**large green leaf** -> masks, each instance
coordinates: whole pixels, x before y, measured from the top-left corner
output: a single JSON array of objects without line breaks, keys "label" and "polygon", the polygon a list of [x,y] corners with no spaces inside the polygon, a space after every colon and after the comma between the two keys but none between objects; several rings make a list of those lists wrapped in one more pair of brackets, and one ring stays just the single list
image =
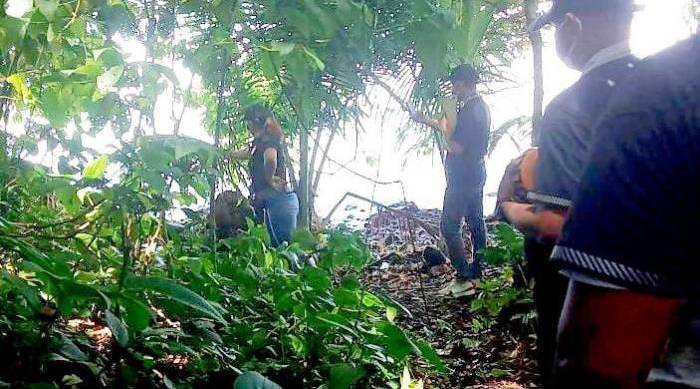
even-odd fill
[{"label": "large green leaf", "polygon": [[0,20],[0,49],[7,50],[16,45],[24,39],[28,23],[28,20],[20,19],[5,15]]},{"label": "large green leaf", "polygon": [[233,388],[236,389],[282,389],[280,386],[256,372],[245,372],[238,377],[234,383]]},{"label": "large green leaf", "polygon": [[39,9],[41,13],[45,16],[48,21],[53,21],[55,17],[55,14],[58,8],[58,0],[34,0],[36,5]]},{"label": "large green leaf", "polygon": [[117,343],[123,347],[127,346],[129,339],[128,331],[123,322],[110,311],[108,309],[104,314],[106,323],[110,329]]},{"label": "large green leaf", "polygon": [[71,114],[71,110],[73,99],[70,88],[65,88],[60,85],[54,84],[45,89],[39,99],[44,114],[53,127],[62,128],[66,123]]},{"label": "large green leaf", "polygon": [[134,332],[140,331],[148,327],[153,317],[150,308],[143,302],[134,298],[123,296],[125,297],[120,298],[120,302],[125,311],[124,320],[128,327]]},{"label": "large green leaf", "polygon": [[87,361],[88,357],[81,349],[76,346],[74,342],[65,335],[61,334],[57,341],[58,343],[58,348],[57,352],[70,360],[75,361]]},{"label": "large green leaf", "polygon": [[124,72],[124,67],[120,65],[121,66],[114,66],[109,69],[101,75],[97,77],[97,87],[102,93],[106,93],[111,88],[116,85],[122,76]]},{"label": "large green leaf", "polygon": [[208,317],[223,323],[227,322],[219,312],[210,302],[194,292],[171,279],[158,277],[144,277],[132,276],[127,278],[126,284],[129,289],[143,289],[153,291],[159,293]]},{"label": "large green leaf", "polygon": [[331,366],[330,371],[329,384],[329,388],[340,389],[346,389],[351,387],[367,374],[364,369],[360,367],[356,367],[348,363],[342,363]]},{"label": "large green leaf", "polygon": [[109,160],[106,155],[104,155],[94,160],[84,168],[82,175],[84,179],[101,179],[104,175]]},{"label": "large green leaf", "polygon": [[448,373],[447,367],[437,353],[430,344],[424,341],[420,340],[415,343],[420,351],[421,357],[435,368],[437,372],[442,373]]},{"label": "large green leaf", "polygon": [[420,354],[420,351],[416,345],[406,334],[402,329],[395,325],[388,322],[382,322],[377,325],[378,331],[383,335],[380,339],[380,343],[384,345],[389,355],[390,355],[398,360],[402,360],[412,353]]}]

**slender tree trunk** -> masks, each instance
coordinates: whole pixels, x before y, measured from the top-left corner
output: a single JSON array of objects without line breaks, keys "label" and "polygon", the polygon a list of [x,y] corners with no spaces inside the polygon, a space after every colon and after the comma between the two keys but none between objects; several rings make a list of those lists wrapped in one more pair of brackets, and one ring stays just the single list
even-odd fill
[{"label": "slender tree trunk", "polygon": [[320,174],[320,170],[316,170],[316,163],[320,146],[320,138],[322,134],[322,127],[319,128],[314,139],[314,144],[309,165],[309,176],[308,180],[309,184],[309,214],[312,221],[316,213],[315,204],[316,194],[313,188],[313,183],[316,177]]},{"label": "slender tree trunk", "polygon": [[[538,30],[529,34],[529,38],[532,46],[533,58],[534,88],[533,103],[532,126],[532,144],[537,145],[539,124],[542,118],[543,112],[544,88],[543,63],[543,46],[542,35]],[[537,12],[538,0],[525,0],[526,19],[529,26],[537,18]]]},{"label": "slender tree trunk", "polygon": [[308,129],[302,128],[300,132],[299,142],[300,148],[300,159],[299,163],[300,167],[298,189],[298,194],[300,206],[300,210],[298,220],[298,227],[301,229],[308,229],[310,224],[309,181],[309,138]]},{"label": "slender tree trunk", "polygon": [[[219,70],[220,72],[220,78],[217,87],[217,104],[216,121],[214,131],[214,146],[218,149],[220,145],[221,128],[223,123],[223,119],[225,107],[224,96],[224,91],[226,87],[226,80],[230,59],[223,59]],[[209,212],[213,228],[212,227],[214,240],[215,240],[216,225],[214,215],[215,201],[217,186],[217,177],[210,177]]]}]

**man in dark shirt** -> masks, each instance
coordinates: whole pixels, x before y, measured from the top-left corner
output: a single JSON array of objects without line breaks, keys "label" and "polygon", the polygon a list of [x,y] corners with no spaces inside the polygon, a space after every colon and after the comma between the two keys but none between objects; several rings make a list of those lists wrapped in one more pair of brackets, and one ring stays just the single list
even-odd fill
[{"label": "man in dark shirt", "polygon": [[558,386],[564,388],[641,388],[654,359],[662,350],[679,309],[687,299],[697,298],[700,287],[700,250],[697,241],[697,221],[700,217],[700,203],[696,198],[700,178],[700,37],[696,36],[644,61],[612,97],[609,108],[597,126],[588,164],[561,239],[551,258],[570,278],[570,286],[561,319],[555,376]]},{"label": "man in dark shirt", "polygon": [[[441,224],[441,232],[446,243],[451,261],[457,272],[457,279],[443,290],[443,294],[450,294],[456,297],[470,293],[475,285],[472,281],[481,276],[481,251],[486,246],[486,231],[483,214],[483,189],[486,177],[485,158],[487,151],[490,126],[490,115],[489,108],[477,92],[476,88],[479,78],[475,69],[470,65],[462,65],[453,70],[450,78],[453,89],[453,94],[457,101],[457,117],[453,127],[447,120],[439,121],[428,119],[419,114],[414,116],[415,120],[441,130],[448,143],[448,152],[445,163],[447,182]],[[472,244],[472,263],[468,262],[464,242],[462,238],[462,223],[465,218],[469,227]]]},{"label": "man in dark shirt", "polygon": [[556,0],[550,12],[538,20],[531,28],[537,29],[549,23],[556,26],[556,43],[559,57],[572,68],[583,73],[577,82],[554,99],[548,106],[540,125],[537,142],[538,160],[535,171],[535,189],[526,196],[532,204],[507,202],[500,205],[507,219],[526,235],[525,254],[534,282],[534,297],[538,315],[537,338],[538,357],[544,383],[548,387],[553,365],[558,321],[567,291],[568,281],[549,261],[558,233],[576,192],[587,161],[589,146],[593,136],[593,126],[605,108],[612,93],[632,72],[639,61],[631,53],[629,45],[630,27],[633,13],[632,0]]}]

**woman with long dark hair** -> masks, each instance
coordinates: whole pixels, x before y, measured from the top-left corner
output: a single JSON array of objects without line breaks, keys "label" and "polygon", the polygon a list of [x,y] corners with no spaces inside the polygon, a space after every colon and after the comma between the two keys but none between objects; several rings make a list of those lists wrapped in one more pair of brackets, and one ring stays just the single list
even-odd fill
[{"label": "woman with long dark hair", "polygon": [[269,110],[260,104],[256,104],[247,109],[244,116],[248,128],[254,138],[249,155],[249,171],[251,178],[251,194],[257,217],[264,220],[274,246],[290,241],[292,233],[296,227],[299,210],[299,201],[296,194],[287,182],[287,175],[283,143],[284,136],[280,125]]}]

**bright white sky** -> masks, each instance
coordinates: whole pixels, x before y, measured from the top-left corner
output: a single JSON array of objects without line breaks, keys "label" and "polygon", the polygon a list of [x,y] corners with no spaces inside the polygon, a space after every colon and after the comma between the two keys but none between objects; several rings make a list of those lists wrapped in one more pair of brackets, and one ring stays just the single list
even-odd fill
[{"label": "bright white sky", "polygon": [[[405,152],[399,149],[396,137],[397,126],[406,124],[405,115],[382,88],[373,88],[368,94],[378,101],[388,101],[393,110],[383,121],[379,113],[364,119],[362,123],[367,132],[361,135],[356,159],[347,166],[354,170],[383,181],[401,180],[404,184],[406,199],[426,208],[441,208],[445,180],[440,160],[430,156],[406,156]],[[637,0],[645,8],[635,16],[632,44],[634,52],[642,57],[655,53],[690,35],[694,30],[689,19],[688,9],[692,0]],[[337,201],[347,192],[353,192],[389,204],[403,200],[403,192],[399,186],[374,188],[373,184],[344,171],[331,163],[326,166],[327,172],[322,179],[317,201],[317,210],[320,216],[325,216]],[[492,110],[493,129],[515,117],[531,114],[532,94],[532,72],[531,57],[527,55],[513,63],[510,77],[521,82],[519,87],[485,97]],[[558,59],[554,51],[552,31],[546,31],[545,36],[545,54],[544,58],[546,102],[573,83],[578,77],[578,73],[565,67]],[[486,187],[485,212],[490,214],[495,202],[493,195],[497,188],[503,171],[510,160],[519,153],[513,142],[503,141],[487,162],[488,176]],[[156,107],[156,129],[159,134],[171,133],[173,126],[173,112],[180,112],[177,102],[173,108],[173,98],[160,98]],[[211,139],[202,126],[203,110],[187,109],[184,114],[180,134],[207,140]],[[345,162],[352,160],[355,155],[355,138],[353,134],[347,139],[336,140],[330,154],[334,160]],[[85,143],[95,149],[108,151],[118,142],[108,127],[94,138],[84,137]],[[122,42],[129,61],[142,61],[145,56],[145,49],[136,42],[116,39]],[[179,63],[175,63],[175,71],[184,90],[198,88],[199,81],[196,76],[190,86],[191,73]],[[29,159],[48,164],[56,163],[44,145],[39,145],[39,154]],[[24,14],[21,6],[32,3],[24,0],[10,0],[8,13]],[[357,203],[358,209],[368,209],[368,205]],[[21,125],[17,122],[16,131],[21,132]],[[345,214],[342,206],[337,216]],[[426,131],[417,127],[412,131]],[[166,96],[173,92],[167,91]]]},{"label": "bright white sky", "polygon": [[[360,152],[356,162],[349,165],[355,170],[372,177],[377,176],[377,165],[369,166],[366,158],[376,159],[381,152],[382,158],[378,177],[383,181],[401,180],[406,187],[406,199],[426,208],[441,208],[445,182],[441,163],[436,158],[411,156],[404,167],[405,155],[396,149],[395,133],[397,121],[387,120],[385,126],[381,126],[381,118],[375,117],[364,122],[367,133],[361,139]],[[694,30],[688,18],[688,11],[691,0],[637,0],[645,8],[635,16],[632,40],[633,51],[637,56],[644,57],[653,54],[689,36]],[[518,88],[485,97],[492,110],[493,129],[510,119],[523,115],[530,115],[532,108],[532,60],[529,54],[513,63],[512,78],[522,83]],[[325,216],[332,206],[348,191],[371,197],[387,204],[403,200],[403,195],[400,187],[377,188],[373,197],[373,185],[346,172],[341,171],[331,177],[324,177],[317,204],[320,215]],[[544,62],[546,102],[575,82],[579,74],[563,65],[556,55],[553,43],[553,31],[549,30],[545,32],[545,49]],[[518,150],[510,141],[504,140],[487,162],[488,176],[485,191],[485,214],[491,213],[495,204],[494,195],[504,170],[511,159],[518,155]],[[351,160],[354,152],[354,138],[336,144],[331,154],[339,161]],[[391,99],[380,90],[373,94],[380,98]],[[360,209],[367,209],[366,204],[356,203]]]}]

